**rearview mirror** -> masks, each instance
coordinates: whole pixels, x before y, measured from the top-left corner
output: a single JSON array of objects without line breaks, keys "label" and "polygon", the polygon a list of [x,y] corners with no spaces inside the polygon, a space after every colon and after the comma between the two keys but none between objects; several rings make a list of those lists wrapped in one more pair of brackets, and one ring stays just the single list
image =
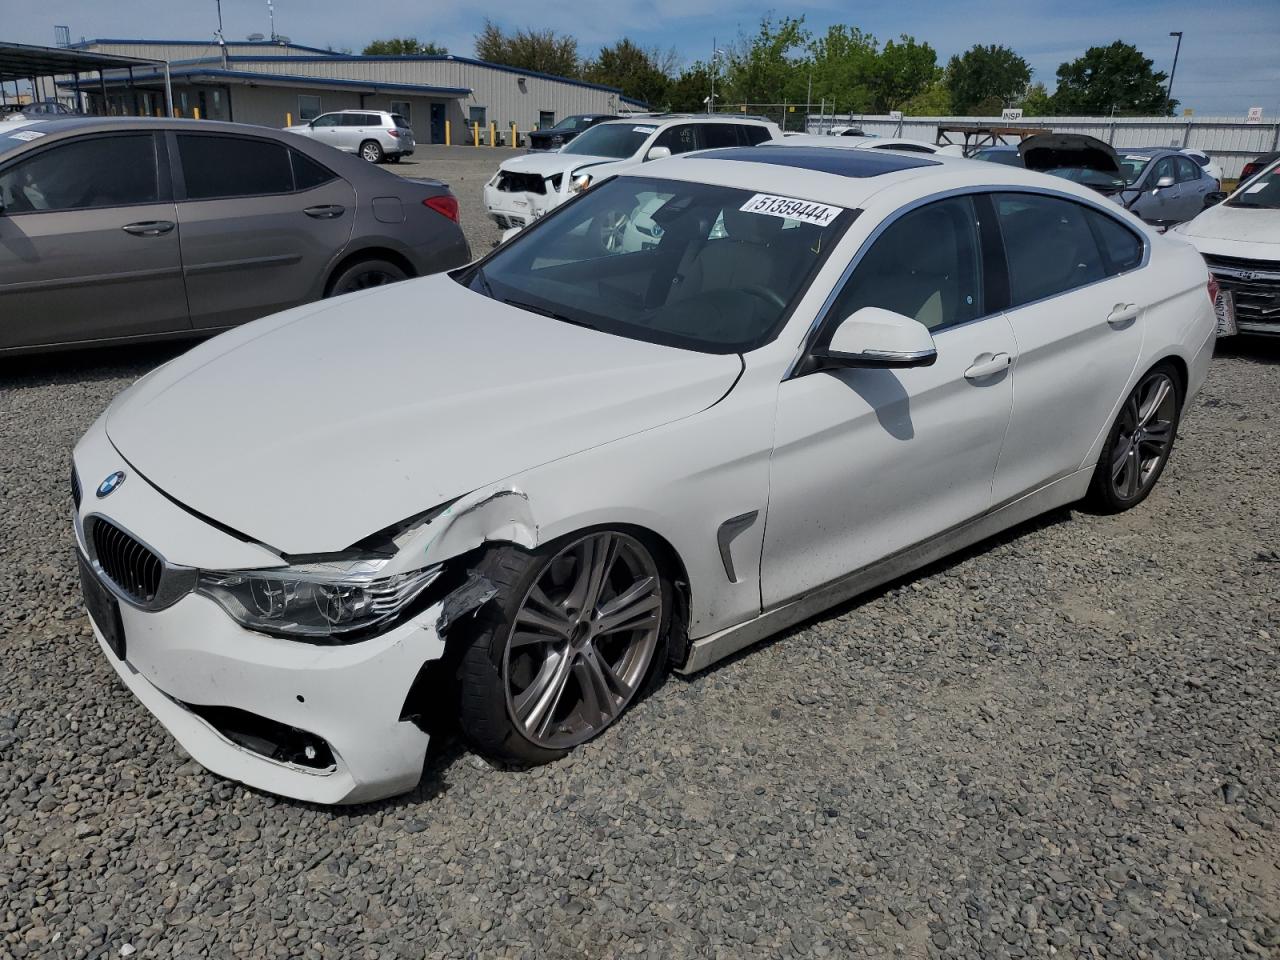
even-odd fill
[{"label": "rearview mirror", "polygon": [[1170,176],[1162,176],[1156,180],[1154,189],[1161,189],[1171,187],[1174,185],[1175,181],[1174,177]]},{"label": "rearview mirror", "polygon": [[648,152],[646,156],[646,160],[654,160],[666,158],[671,156],[671,151],[668,147],[662,146],[653,146]]},{"label": "rearview mirror", "polygon": [[912,318],[879,307],[863,307],[843,320],[834,331],[827,345],[812,352],[822,367],[868,367],[898,368],[933,365],[937,356],[935,343],[927,328]]}]

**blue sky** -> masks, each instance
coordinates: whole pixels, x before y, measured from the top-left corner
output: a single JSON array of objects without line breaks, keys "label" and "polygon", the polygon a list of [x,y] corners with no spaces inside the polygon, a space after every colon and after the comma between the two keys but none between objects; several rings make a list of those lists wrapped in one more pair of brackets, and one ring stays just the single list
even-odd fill
[{"label": "blue sky", "polygon": [[[645,45],[673,48],[686,60],[708,57],[714,37],[722,47],[742,32],[753,33],[761,15],[771,10],[804,17],[815,33],[836,22],[851,23],[885,40],[906,32],[933,45],[942,61],[976,43],[1000,43],[1013,47],[1033,65],[1035,78],[1053,88],[1057,64],[1080,55],[1086,47],[1122,39],[1136,45],[1167,73],[1175,50],[1171,29],[1185,32],[1173,95],[1201,116],[1242,115],[1250,105],[1261,105],[1268,120],[1280,117],[1280,0],[1123,0],[979,0],[967,3],[914,0],[872,0],[856,4],[838,0],[796,0],[788,5],[737,0],[610,0],[590,3],[544,0],[537,4],[483,0],[275,0],[277,30],[299,43],[360,49],[371,38],[408,34],[446,44],[453,53],[472,54],[472,39],[486,15],[506,27],[547,26],[576,35],[585,54],[625,35]],[[203,39],[216,28],[215,0],[44,0],[37,4],[4,0],[4,38],[20,42],[52,44],[54,24],[68,24],[74,37],[150,37]],[[266,0],[223,0],[223,16],[227,38],[268,31]]]}]

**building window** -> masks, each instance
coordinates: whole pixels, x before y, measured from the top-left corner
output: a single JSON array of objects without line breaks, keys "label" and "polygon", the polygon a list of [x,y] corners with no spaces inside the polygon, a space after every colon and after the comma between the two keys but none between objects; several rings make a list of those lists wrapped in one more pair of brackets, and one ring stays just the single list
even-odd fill
[{"label": "building window", "polygon": [[477,124],[483,129],[487,128],[486,107],[480,106],[472,106],[469,110],[469,123],[473,126]]},{"label": "building window", "polygon": [[402,116],[407,123],[412,124],[411,109],[411,102],[403,100],[392,100],[390,103],[390,112]]},{"label": "building window", "polygon": [[322,112],[321,105],[321,99],[319,95],[298,95],[298,112],[299,120],[305,122],[312,120],[319,116]]},{"label": "building window", "polygon": [[539,111],[538,129],[543,130],[551,128],[555,125],[555,115],[554,111]]}]

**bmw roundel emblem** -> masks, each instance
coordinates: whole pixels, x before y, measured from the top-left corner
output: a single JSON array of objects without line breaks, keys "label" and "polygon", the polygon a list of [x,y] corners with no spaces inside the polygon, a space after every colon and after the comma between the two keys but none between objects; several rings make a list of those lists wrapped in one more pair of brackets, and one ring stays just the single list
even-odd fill
[{"label": "bmw roundel emblem", "polygon": [[103,498],[114,492],[124,481],[127,475],[122,471],[116,471],[104,479],[101,484],[97,487],[96,494],[97,498]]}]

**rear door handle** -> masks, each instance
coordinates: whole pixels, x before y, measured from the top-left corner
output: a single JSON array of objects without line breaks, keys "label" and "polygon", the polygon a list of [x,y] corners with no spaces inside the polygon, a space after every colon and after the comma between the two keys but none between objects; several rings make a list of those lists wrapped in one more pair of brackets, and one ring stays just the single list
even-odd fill
[{"label": "rear door handle", "polygon": [[993,355],[987,354],[980,355],[970,367],[964,371],[964,377],[971,381],[981,380],[1003,372],[1011,365],[1012,359],[1010,354],[1002,352]]},{"label": "rear door handle", "polygon": [[346,211],[343,205],[320,205],[307,208],[303,211],[307,216],[317,219],[332,219],[340,216]]},{"label": "rear door handle", "polygon": [[1107,323],[1117,327],[1135,321],[1141,310],[1140,306],[1135,304],[1116,304],[1107,318]]},{"label": "rear door handle", "polygon": [[174,229],[176,224],[171,221],[142,221],[125,225],[121,228],[126,232],[136,236],[152,237],[166,234]]}]

